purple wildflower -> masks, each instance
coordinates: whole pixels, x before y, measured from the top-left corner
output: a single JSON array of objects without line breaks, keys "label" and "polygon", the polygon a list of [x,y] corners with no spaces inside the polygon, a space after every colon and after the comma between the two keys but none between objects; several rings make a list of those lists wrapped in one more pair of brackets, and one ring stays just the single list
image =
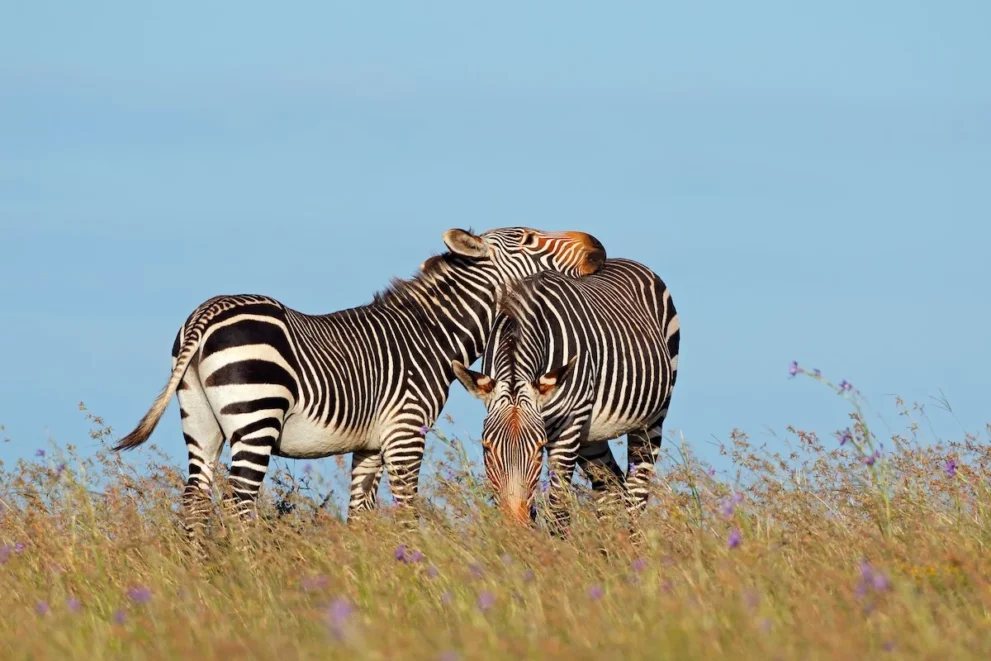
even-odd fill
[{"label": "purple wildflower", "polygon": [[489,591],[483,591],[479,596],[477,603],[478,608],[482,611],[485,612],[491,609],[495,602],[495,597],[493,593]]},{"label": "purple wildflower", "polygon": [[854,386],[844,379],[840,382],[839,386],[841,391],[848,392],[852,390]]},{"label": "purple wildflower", "polygon": [[440,595],[440,599],[443,604],[448,604],[452,601],[453,597],[452,593],[449,591],[445,591]]},{"label": "purple wildflower", "polygon": [[882,572],[876,571],[872,578],[872,584],[875,591],[880,592],[886,591],[890,586],[887,576]]},{"label": "purple wildflower", "polygon": [[802,371],[797,362],[798,361],[792,361],[790,366],[789,371],[790,376],[794,377],[795,376]]},{"label": "purple wildflower", "polygon": [[893,652],[895,648],[895,644],[894,641],[887,641],[883,644],[882,649],[886,652]]},{"label": "purple wildflower", "polygon": [[303,473],[309,476],[312,472],[313,468],[311,463],[306,463],[303,468]]},{"label": "purple wildflower", "polygon": [[848,428],[841,433],[836,434],[838,438],[839,442],[841,446],[848,442],[853,441],[853,436],[851,430]]},{"label": "purple wildflower", "polygon": [[503,553],[500,557],[501,561],[505,564],[508,565],[512,563],[512,557],[511,555],[507,553]]},{"label": "purple wildflower", "polygon": [[634,572],[638,573],[642,572],[645,568],[647,563],[645,559],[641,558],[637,558],[633,563],[632,567]]},{"label": "purple wildflower", "polygon": [[950,458],[947,462],[945,468],[946,474],[951,478],[955,478],[957,465],[954,459]]},{"label": "purple wildflower", "polygon": [[715,468],[712,468],[708,469],[707,473],[710,477],[714,477],[716,473],[716,472]]},{"label": "purple wildflower", "polygon": [[127,593],[129,598],[134,602],[138,604],[143,604],[148,602],[151,598],[151,592],[147,587],[141,586],[137,586],[129,589]]},{"label": "purple wildflower", "polygon": [[480,565],[476,563],[472,563],[469,565],[469,569],[474,579],[480,579],[483,577],[483,573],[482,569]]},{"label": "purple wildflower", "polygon": [[68,596],[66,603],[67,607],[71,612],[76,613],[80,611],[81,605],[79,599],[74,596]]},{"label": "purple wildflower", "polygon": [[301,582],[301,589],[306,592],[313,592],[324,588],[327,586],[328,580],[325,576],[312,576],[304,578]]},{"label": "purple wildflower", "polygon": [[423,560],[424,556],[419,550],[413,550],[408,557],[408,563],[417,563]]},{"label": "purple wildflower", "polygon": [[6,564],[8,561],[12,552],[12,547],[9,545],[5,545],[0,548],[0,564]]},{"label": "purple wildflower", "polygon": [[880,457],[880,451],[876,451],[872,454],[867,456],[863,459],[863,463],[869,466],[873,466],[878,458]]},{"label": "purple wildflower", "polygon": [[589,589],[588,593],[589,597],[592,601],[596,601],[602,597],[604,593],[603,589],[599,585],[594,585]]},{"label": "purple wildflower", "polygon": [[25,549],[25,545],[19,542],[14,545],[14,549],[13,549],[15,554],[19,554],[22,553]]},{"label": "purple wildflower", "polygon": [[46,453],[44,449],[39,449],[35,451],[35,456],[39,457],[43,457],[47,454]]},{"label": "purple wildflower", "polygon": [[874,569],[867,560],[862,560],[860,564],[860,581],[857,586],[856,591],[859,597],[865,596],[869,587],[877,592],[883,592],[888,590],[890,586],[887,576],[881,571]]},{"label": "purple wildflower", "polygon": [[424,425],[419,429],[420,433],[422,436],[426,436],[429,432],[430,430],[429,426],[425,425]]},{"label": "purple wildflower", "polygon": [[325,622],[331,634],[338,639],[343,638],[346,632],[345,630],[354,609],[347,599],[338,596],[327,608],[325,614]]},{"label": "purple wildflower", "polygon": [[742,502],[743,498],[742,493],[735,492],[731,496],[723,501],[723,505],[721,510],[725,518],[731,517],[735,510],[735,506]]},{"label": "purple wildflower", "polygon": [[117,610],[114,614],[114,621],[119,625],[123,625],[126,621],[126,614],[121,610]]},{"label": "purple wildflower", "polygon": [[742,540],[740,531],[736,528],[733,528],[729,535],[727,543],[730,549],[736,548],[740,545]]},{"label": "purple wildflower", "polygon": [[435,579],[439,574],[438,570],[435,566],[431,565],[426,569],[426,574],[429,579]]},{"label": "purple wildflower", "polygon": [[401,562],[406,562],[406,555],[407,545],[405,543],[398,545],[394,553],[395,560]]},{"label": "purple wildflower", "polygon": [[50,610],[48,603],[44,601],[39,601],[36,605],[36,610],[38,614],[43,616],[48,614]]},{"label": "purple wildflower", "polygon": [[523,581],[526,583],[533,581],[535,577],[533,570],[528,568],[523,575]]},{"label": "purple wildflower", "polygon": [[815,368],[813,374],[814,372],[814,376],[818,378],[821,377],[821,371],[817,368]]},{"label": "purple wildflower", "polygon": [[56,467],[56,474],[59,475],[66,469],[66,465],[63,463],[59,463]]}]

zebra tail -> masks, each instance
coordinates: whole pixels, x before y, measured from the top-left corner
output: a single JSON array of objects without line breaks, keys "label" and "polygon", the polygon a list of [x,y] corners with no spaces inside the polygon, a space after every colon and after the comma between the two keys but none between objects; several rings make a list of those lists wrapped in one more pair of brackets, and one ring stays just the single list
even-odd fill
[{"label": "zebra tail", "polygon": [[200,344],[203,332],[195,332],[200,329],[191,329],[184,339],[169,381],[155,400],[150,409],[144,416],[133,431],[111,448],[114,452],[133,449],[146,442],[157,425],[168,406],[170,400],[175,394],[182,379]]}]

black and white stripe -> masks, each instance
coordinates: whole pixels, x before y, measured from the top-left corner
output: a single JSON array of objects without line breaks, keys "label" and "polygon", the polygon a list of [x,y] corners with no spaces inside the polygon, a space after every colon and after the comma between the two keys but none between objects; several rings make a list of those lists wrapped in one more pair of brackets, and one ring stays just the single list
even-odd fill
[{"label": "black and white stripe", "polygon": [[443,236],[449,252],[428,259],[411,281],[397,281],[368,305],[318,316],[303,314],[267,297],[255,295],[219,296],[206,301],[193,312],[179,330],[173,349],[173,372],[167,385],[135,430],[116,445],[115,450],[134,448],[146,441],[163,414],[173,393],[177,393],[189,460],[189,475],[184,494],[185,521],[190,538],[205,524],[214,469],[226,437],[231,445],[231,483],[236,509],[249,513],[266,475],[270,457],[314,458],[353,452],[349,513],[373,508],[383,469],[388,473],[390,487],[398,504],[408,504],[415,495],[425,446],[423,428],[433,425],[444,405],[453,379],[452,360],[471,363],[481,355],[495,321],[498,301],[505,287],[544,270],[553,270],[565,277],[582,277],[599,269],[606,255],[596,238],[580,232],[548,233],[526,228],[501,228],[477,235],[461,230],[450,230]]},{"label": "black and white stripe", "polygon": [[[467,390],[485,403],[487,412],[482,431],[485,469],[499,502],[516,518],[527,521],[546,446],[551,482],[550,499],[560,524],[565,518],[561,502],[577,464],[588,474],[601,503],[607,493],[605,475],[625,484],[626,500],[632,514],[637,515],[646,507],[649,481],[661,447],[661,432],[677,375],[680,334],[678,317],[668,289],[659,277],[643,265],[627,259],[609,259],[596,274],[574,280],[543,272],[515,286],[505,300],[484,355],[482,373],[469,370],[461,363],[454,363],[455,373]],[[625,476],[614,458],[607,441],[627,434],[629,466]]]}]

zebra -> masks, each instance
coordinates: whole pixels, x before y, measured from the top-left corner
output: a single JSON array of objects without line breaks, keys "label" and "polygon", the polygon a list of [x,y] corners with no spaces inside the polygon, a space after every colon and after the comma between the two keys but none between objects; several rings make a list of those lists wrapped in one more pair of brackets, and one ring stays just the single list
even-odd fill
[{"label": "zebra", "polygon": [[556,270],[566,277],[583,277],[598,270],[606,258],[605,248],[593,235],[574,231],[551,233],[524,227],[507,227],[475,234],[470,230],[452,229],[442,235],[448,251],[425,260],[411,280],[395,279],[368,304],[323,315],[306,315],[264,295],[217,295],[198,306],[181,325],[172,347],[172,371],[168,382],[135,429],[111,448],[116,451],[136,448],[149,438],[175,393],[179,400],[182,429],[188,452],[188,476],[183,493],[183,523],[188,540],[196,542],[207,523],[214,472],[226,438],[231,445],[230,484],[233,494],[224,501],[242,519],[256,515],[256,500],[272,455],[289,458],[319,458],[352,452],[349,516],[374,508],[381,475],[386,470],[396,506],[409,505],[417,492],[426,434],[442,410],[453,382],[452,359],[469,365],[480,357],[495,320],[499,298],[507,285],[544,270]]},{"label": "zebra", "polygon": [[[572,280],[547,271],[515,284],[501,302],[500,312],[483,357],[482,372],[470,371],[462,361],[452,363],[457,378],[468,392],[483,401],[487,412],[482,427],[483,465],[497,503],[513,519],[525,523],[535,516],[532,503],[546,450],[550,477],[549,499],[554,534],[561,534],[568,519],[563,500],[577,464],[590,477],[601,517],[605,506],[618,491],[608,489],[608,482],[621,482],[628,511],[635,521],[647,505],[649,481],[660,452],[662,427],[669,408],[678,370],[680,327],[677,312],[666,284],[648,267],[629,259],[611,258],[594,275]],[[628,441],[628,469],[625,477],[607,443],[625,433]]]}]

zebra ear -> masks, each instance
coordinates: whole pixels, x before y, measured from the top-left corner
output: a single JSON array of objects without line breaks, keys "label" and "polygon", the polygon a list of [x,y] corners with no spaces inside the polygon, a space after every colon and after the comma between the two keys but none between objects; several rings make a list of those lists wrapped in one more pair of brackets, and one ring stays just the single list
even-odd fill
[{"label": "zebra ear", "polygon": [[448,248],[454,253],[465,257],[474,258],[480,258],[488,255],[488,248],[484,239],[464,230],[458,229],[451,229],[444,233],[443,239]]},{"label": "zebra ear", "polygon": [[566,364],[553,369],[537,379],[533,384],[542,400],[548,398],[570,374],[573,370],[577,359],[577,355],[569,360]]},{"label": "zebra ear", "polygon": [[460,361],[452,361],[452,366],[456,377],[470,394],[480,399],[484,399],[493,391],[495,383],[492,378],[481,373],[468,369]]}]

